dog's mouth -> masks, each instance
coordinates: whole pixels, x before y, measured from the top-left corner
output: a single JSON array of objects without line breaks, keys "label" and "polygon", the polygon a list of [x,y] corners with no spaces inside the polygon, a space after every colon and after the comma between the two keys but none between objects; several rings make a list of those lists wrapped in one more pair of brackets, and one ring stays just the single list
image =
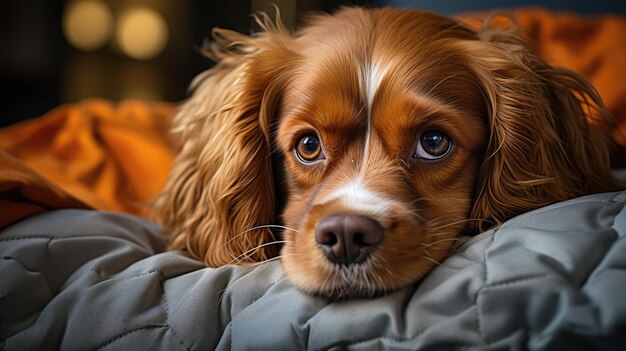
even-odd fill
[{"label": "dog's mouth", "polygon": [[[351,262],[341,261],[328,254],[328,248],[320,245],[315,250],[314,258],[310,261],[301,256],[283,252],[282,259],[283,267],[290,281],[300,290],[308,294],[334,301],[339,301],[358,298],[375,298],[386,294],[396,289],[389,286],[389,282],[385,282],[385,277],[381,276],[381,272],[389,272],[382,264],[381,258],[375,251],[365,259]],[[298,260],[292,259],[299,256]]]},{"label": "dog's mouth", "polygon": [[[448,246],[422,246],[418,240],[404,241],[391,239],[380,243],[375,248],[365,247],[367,254],[359,253],[336,255],[328,252],[329,248],[313,240],[308,235],[309,239],[298,245],[290,239],[283,248],[281,258],[284,270],[290,282],[303,292],[333,301],[364,298],[376,298],[390,293],[416,282],[436,266],[439,261],[443,259],[449,250]],[[394,233],[388,236],[400,236],[405,234]],[[441,244],[450,243],[446,241]],[[352,257],[351,262],[348,256]]]},{"label": "dog's mouth", "polygon": [[331,264],[330,271],[325,283],[318,291],[313,292],[313,295],[325,298],[331,301],[339,301],[357,298],[375,298],[386,294],[391,291],[386,288],[381,278],[371,266],[371,259],[365,262],[346,265],[342,264]]},{"label": "dog's mouth", "polygon": [[[447,254],[451,241],[442,238],[454,235],[458,228],[451,226],[447,227],[443,236],[438,231],[436,236],[432,236],[428,221],[414,215],[410,207],[388,200],[383,206],[365,201],[345,203],[340,200],[311,208],[301,225],[287,224],[299,231],[284,231],[285,245],[281,252],[281,259],[285,273],[290,281],[300,290],[311,295],[318,296],[332,300],[341,300],[357,298],[374,298],[398,290],[415,282],[432,269]],[[381,211],[365,211],[377,208]]]},{"label": "dog's mouth", "polygon": [[317,224],[315,237],[318,248],[324,256],[327,269],[326,283],[322,290],[318,293],[333,300],[360,297],[373,297],[379,294],[384,284],[374,268],[376,260],[373,256],[384,237],[384,229],[377,221],[370,217],[351,215],[332,215],[324,218]]}]

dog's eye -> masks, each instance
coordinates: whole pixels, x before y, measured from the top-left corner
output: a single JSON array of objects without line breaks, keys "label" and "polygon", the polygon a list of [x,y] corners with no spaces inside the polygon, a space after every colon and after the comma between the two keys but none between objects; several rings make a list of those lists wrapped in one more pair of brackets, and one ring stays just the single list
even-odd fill
[{"label": "dog's eye", "polygon": [[315,135],[308,134],[299,139],[296,146],[295,151],[298,157],[302,162],[306,163],[310,163],[323,158],[321,143],[318,137]]},{"label": "dog's eye", "polygon": [[421,135],[420,139],[417,145],[414,157],[417,158],[429,160],[436,160],[445,157],[449,152],[451,150],[452,144],[451,140],[443,133],[436,131],[427,131]]}]

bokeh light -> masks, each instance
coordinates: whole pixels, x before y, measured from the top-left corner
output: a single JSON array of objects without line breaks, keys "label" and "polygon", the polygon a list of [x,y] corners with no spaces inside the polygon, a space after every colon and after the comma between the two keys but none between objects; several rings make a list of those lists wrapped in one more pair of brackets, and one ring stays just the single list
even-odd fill
[{"label": "bokeh light", "polygon": [[114,25],[113,16],[109,8],[102,1],[92,0],[84,0],[72,3],[67,7],[64,13],[63,24],[63,31],[66,38],[73,46],[81,50],[90,51],[98,49],[108,42],[112,34]]},{"label": "bokeh light", "polygon": [[123,13],[120,17],[117,24],[116,36],[120,49],[127,55],[135,59],[144,60],[156,57],[164,48],[167,42],[168,36],[168,28],[164,19],[160,14],[153,10],[146,8],[133,8]]}]

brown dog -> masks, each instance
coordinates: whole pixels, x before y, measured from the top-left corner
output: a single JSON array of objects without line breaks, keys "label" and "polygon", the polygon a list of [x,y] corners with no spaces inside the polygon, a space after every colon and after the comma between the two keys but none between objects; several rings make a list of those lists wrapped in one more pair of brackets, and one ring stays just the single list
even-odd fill
[{"label": "brown dog", "polygon": [[584,194],[614,190],[623,186],[610,175],[610,129],[614,124],[596,92],[583,78],[572,72],[550,66],[531,52],[515,30],[486,28],[477,32],[449,18],[415,10],[344,8],[335,15],[316,16],[298,33],[292,35],[278,23],[260,20],[263,31],[251,36],[215,29],[214,42],[206,51],[218,64],[196,79],[194,95],[179,109],[173,132],[180,149],[166,187],[156,203],[157,215],[173,235],[172,248],[185,250],[210,266],[263,261],[280,254],[287,277],[302,291],[333,298],[371,296],[414,283],[445,257],[462,231],[478,232],[528,210]]}]

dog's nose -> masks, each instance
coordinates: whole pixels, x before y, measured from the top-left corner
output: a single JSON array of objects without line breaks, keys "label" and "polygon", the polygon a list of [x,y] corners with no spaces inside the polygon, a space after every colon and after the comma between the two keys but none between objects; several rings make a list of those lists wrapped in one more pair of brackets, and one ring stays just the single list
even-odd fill
[{"label": "dog's nose", "polygon": [[315,237],[317,242],[326,255],[327,259],[335,263],[340,263],[346,265],[361,262],[365,260],[382,240],[385,232],[379,222],[369,217],[363,216],[330,216],[322,219],[318,225],[316,230]]}]

